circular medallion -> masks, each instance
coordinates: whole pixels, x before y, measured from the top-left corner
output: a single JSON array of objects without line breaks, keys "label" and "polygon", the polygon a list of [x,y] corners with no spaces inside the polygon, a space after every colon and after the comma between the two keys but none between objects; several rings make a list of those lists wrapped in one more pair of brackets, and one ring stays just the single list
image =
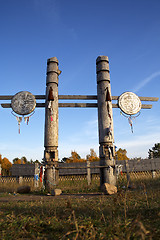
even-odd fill
[{"label": "circular medallion", "polygon": [[121,95],[120,96],[118,100],[118,104],[120,108],[124,113],[129,115],[133,115],[137,113],[141,110],[141,101],[137,95],[131,92],[126,92]]},{"label": "circular medallion", "polygon": [[13,111],[18,114],[21,115],[27,115],[34,111],[34,110],[36,106],[36,101],[35,96],[30,93],[31,92],[25,91],[21,91],[14,95],[11,101],[11,106]]}]

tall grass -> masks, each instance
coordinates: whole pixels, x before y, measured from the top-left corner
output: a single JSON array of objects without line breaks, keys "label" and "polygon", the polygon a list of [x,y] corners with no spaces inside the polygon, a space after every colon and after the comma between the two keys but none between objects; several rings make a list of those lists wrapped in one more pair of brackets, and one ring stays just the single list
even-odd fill
[{"label": "tall grass", "polygon": [[37,191],[41,189],[42,189],[42,183],[40,182],[38,182],[38,187],[35,187],[35,185],[34,178],[24,178],[21,183],[17,183],[19,182],[15,180],[17,179],[15,179],[11,177],[12,178],[8,178],[1,180],[1,177],[0,180],[0,193],[6,192],[11,193],[16,192],[18,187],[23,186],[25,185],[30,186],[31,190],[31,191],[35,191],[35,190]]},{"label": "tall grass", "polygon": [[94,179],[91,183],[92,184],[88,185],[87,180],[80,180],[82,181],[73,180],[59,181],[57,185],[54,187],[62,189],[63,193],[83,193],[98,192],[100,191],[99,184],[100,186],[100,181],[98,179]]},{"label": "tall grass", "polygon": [[[72,195],[55,197],[47,199],[42,197],[38,201],[24,202],[8,201],[10,202],[2,202],[0,197],[0,233],[1,239],[66,239],[82,239],[86,240],[91,239],[112,239],[116,240],[120,239],[160,239],[160,179],[146,180],[138,180],[133,182],[134,188],[129,190],[127,187],[126,179],[122,177],[118,182],[118,193],[110,196],[106,195],[97,195],[91,196],[80,194],[82,195],[73,198]],[[67,193],[73,189],[75,193],[95,190],[97,193],[98,187],[98,182],[88,188],[87,182],[79,183],[65,183],[61,182],[59,186]]]}]

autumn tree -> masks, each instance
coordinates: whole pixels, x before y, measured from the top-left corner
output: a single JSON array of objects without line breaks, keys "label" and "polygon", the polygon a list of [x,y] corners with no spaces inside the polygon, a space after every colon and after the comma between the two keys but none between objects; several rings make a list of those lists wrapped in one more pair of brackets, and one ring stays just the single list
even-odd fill
[{"label": "autumn tree", "polygon": [[126,149],[122,149],[120,147],[116,153],[118,161],[119,160],[129,160],[129,158],[127,156],[127,150]]},{"label": "autumn tree", "polygon": [[36,163],[40,164],[42,163],[38,160],[33,161],[31,158],[30,161],[27,161],[26,164],[35,164]]},{"label": "autumn tree", "polygon": [[80,155],[75,151],[71,151],[71,156],[70,157],[66,159],[66,163],[80,162],[86,161],[83,159],[81,159]]},{"label": "autumn tree", "polygon": [[86,160],[89,160],[91,162],[99,161],[100,160],[98,156],[97,158],[97,155],[93,148],[90,149],[90,155],[89,153],[86,157]]},{"label": "autumn tree", "polygon": [[80,162],[86,162],[84,161],[88,160],[92,162],[101,160],[97,157],[95,150],[94,152],[94,149],[91,148],[90,151],[90,155],[89,153],[86,157],[86,159],[81,158],[79,154],[75,151],[71,151],[71,156],[69,158],[65,157],[62,158],[61,162],[67,163]]},{"label": "autumn tree", "polygon": [[18,157],[13,159],[13,164],[21,164],[21,159],[19,159]]},{"label": "autumn tree", "polygon": [[149,155],[150,160],[152,157],[155,158],[160,158],[160,143],[156,143],[152,148],[153,149],[149,149],[148,153]]},{"label": "autumn tree", "polygon": [[10,175],[10,169],[12,165],[12,164],[5,156],[2,160],[2,155],[0,155],[0,162],[2,170],[2,173],[0,174],[5,175]]},{"label": "autumn tree", "polygon": [[18,158],[18,157],[13,159],[13,163],[16,164],[24,164],[28,163],[27,159],[24,155],[23,157],[20,158],[22,159]]},{"label": "autumn tree", "polygon": [[[33,161],[33,163],[37,163],[40,164],[42,163],[38,160],[34,160],[36,161]],[[32,160],[32,159],[31,158],[31,160]]]},{"label": "autumn tree", "polygon": [[26,157],[24,156],[22,157],[21,158],[21,159],[25,165],[27,162],[28,162]]},{"label": "autumn tree", "polygon": [[61,161],[61,162],[65,163],[69,160],[68,159],[67,157],[63,157]]}]

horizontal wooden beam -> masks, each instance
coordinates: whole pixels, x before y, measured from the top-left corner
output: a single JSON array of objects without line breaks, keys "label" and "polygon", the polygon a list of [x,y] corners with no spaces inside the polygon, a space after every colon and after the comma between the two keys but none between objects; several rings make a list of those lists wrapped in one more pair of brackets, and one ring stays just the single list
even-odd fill
[{"label": "horizontal wooden beam", "polygon": [[14,95],[1,95],[0,98],[0,100],[11,100],[13,96]]},{"label": "horizontal wooden beam", "polygon": [[[152,105],[146,104],[142,104],[142,107],[140,108],[145,109],[151,109],[152,107]],[[119,108],[119,105],[117,104],[112,104],[112,108]]]},{"label": "horizontal wooden beam", "polygon": [[[87,108],[85,107],[93,108],[97,108],[98,104],[97,106],[97,103],[59,103],[58,106],[61,107],[75,107],[73,108],[77,107],[81,108],[79,107],[85,108],[83,107]],[[38,103],[37,102],[36,107],[40,108],[44,108],[45,107],[45,103]],[[2,104],[0,105],[4,108],[11,108],[11,104],[5,103],[7,104]]]},{"label": "horizontal wooden beam", "polygon": [[[61,99],[65,100],[66,98],[66,100],[70,99],[73,100],[71,99],[84,100],[95,100],[97,99],[97,95],[59,95],[58,98]],[[11,100],[14,95],[1,95],[0,98],[0,100]],[[44,95],[35,95],[36,100],[37,99],[41,99],[41,100],[46,98],[46,96]]]},{"label": "horizontal wooden beam", "polygon": [[[139,95],[140,100],[143,101],[157,101],[160,99],[157,97],[140,97]],[[119,96],[112,96],[112,100],[118,100]]]},{"label": "horizontal wooden beam", "polygon": [[85,108],[89,107],[90,108],[97,108],[98,106],[98,104],[96,103],[59,103],[58,106],[61,107],[78,107]]},{"label": "horizontal wooden beam", "polygon": [[[84,169],[91,168],[89,169],[103,168],[109,168],[109,166],[105,165],[107,166],[92,166],[88,167],[86,166],[82,167],[78,166],[76,167],[77,166],[73,167],[56,167],[55,169],[59,170],[60,169]],[[67,164],[66,162],[65,164]]]},{"label": "horizontal wooden beam", "polygon": [[11,108],[11,104],[2,104],[0,105],[4,108]]},{"label": "horizontal wooden beam", "polygon": [[[1,95],[0,98],[0,100],[11,100],[14,95]],[[45,95],[35,95],[36,100],[37,99],[42,99],[40,100],[45,99]]]},{"label": "horizontal wooden beam", "polygon": [[141,101],[158,101],[160,99],[157,97],[139,97]]},{"label": "horizontal wooden beam", "polygon": [[[71,99],[84,100],[97,100],[97,95],[59,95],[58,98],[62,100],[68,99],[73,100]],[[160,99],[157,97],[139,97],[141,101],[157,101]],[[11,100],[13,96],[14,95],[1,95],[0,98],[0,100]],[[46,98],[45,95],[35,95],[36,100],[37,99],[41,99],[41,100]],[[119,97],[117,96],[112,96],[112,100],[118,100]]]},{"label": "horizontal wooden beam", "polygon": [[[70,99],[73,100],[71,99],[88,100],[97,100],[97,95],[59,95],[58,98],[64,100]],[[141,101],[157,101],[160,99],[157,97],[139,97]],[[118,100],[119,96],[112,96],[112,100]]]},{"label": "horizontal wooden beam", "polygon": [[61,99],[66,100],[64,99],[68,100],[66,99],[70,99],[73,100],[71,99],[84,100],[97,100],[97,95],[59,95],[58,98]]},{"label": "horizontal wooden beam", "polygon": [[37,99],[42,99],[40,100],[45,99],[46,99],[46,96],[44,95],[35,95],[36,100]]},{"label": "horizontal wooden beam", "polygon": [[148,104],[142,104],[142,107],[140,108],[145,109],[151,109],[152,107],[151,103],[150,105]]},{"label": "horizontal wooden beam", "polygon": [[[98,106],[98,104],[96,103],[59,103],[58,106],[61,107],[72,107],[77,108],[75,107],[84,108],[97,108]],[[152,105],[144,104],[142,104],[142,109],[151,109],[152,107]],[[45,103],[38,103],[37,102],[36,107],[40,108],[44,108],[45,107]],[[5,103],[7,104],[2,104],[0,105],[4,108],[11,108],[11,104]],[[115,108],[119,108],[118,104],[112,104],[112,107]]]},{"label": "horizontal wooden beam", "polygon": [[[6,104],[2,104],[0,105],[4,108],[11,108],[11,104],[9,103],[4,103]],[[36,107],[41,108],[45,107],[45,103],[36,103]]]}]

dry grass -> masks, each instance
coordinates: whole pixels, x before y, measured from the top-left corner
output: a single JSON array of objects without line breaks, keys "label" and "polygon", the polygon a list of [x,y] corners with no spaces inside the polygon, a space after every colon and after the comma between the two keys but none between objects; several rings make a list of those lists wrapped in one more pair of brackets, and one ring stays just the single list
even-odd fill
[{"label": "dry grass", "polygon": [[18,187],[26,185],[30,186],[31,190],[31,191],[40,190],[42,187],[42,183],[40,182],[38,183],[38,187],[35,187],[34,179],[33,177],[29,178],[24,178],[22,182],[20,183],[19,184],[17,180],[15,179],[17,178],[10,177],[8,178],[4,178],[1,180],[0,178],[0,193],[6,192],[11,193],[16,192]]},{"label": "dry grass", "polygon": [[[150,180],[138,180],[133,182],[134,189],[130,190],[126,188],[126,180],[123,176],[119,179],[118,186],[119,192],[113,196],[101,195],[89,198],[86,196],[75,198],[69,197],[64,199],[54,198],[49,201],[42,200],[34,202],[0,202],[0,233],[1,239],[61,239],[65,240],[70,239],[82,239],[86,240],[91,239],[112,239],[116,240],[121,239],[160,239],[160,179]],[[86,182],[81,183],[64,183],[60,186],[66,193],[72,190],[75,192],[83,192],[98,191],[98,182],[92,183],[92,185],[88,187]]]}]

